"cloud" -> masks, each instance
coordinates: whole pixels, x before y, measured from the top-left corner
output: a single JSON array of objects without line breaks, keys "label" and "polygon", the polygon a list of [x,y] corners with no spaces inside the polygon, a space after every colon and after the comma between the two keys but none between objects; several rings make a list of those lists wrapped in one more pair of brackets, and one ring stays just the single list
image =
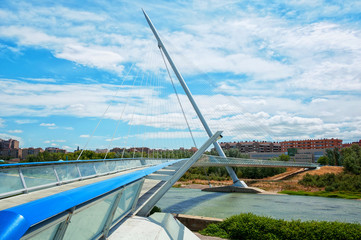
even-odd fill
[{"label": "cloud", "polygon": [[[178,131],[176,132],[172,132],[161,131],[157,132],[147,132],[140,134],[134,136],[140,139],[183,139],[181,138],[189,139],[190,137],[190,133],[185,131],[185,132]],[[193,135],[195,138],[200,137],[205,137],[205,133],[203,132],[197,131],[199,132],[193,132]]]},{"label": "cloud", "polygon": [[[358,22],[354,20],[361,3],[350,1],[335,4],[318,1],[287,1],[276,4],[226,1],[221,2],[193,2],[191,8],[186,3],[146,4],[173,59],[185,77],[205,117],[214,130],[224,128],[232,139],[272,139],[322,137],[342,137],[346,139],[359,139],[361,75],[361,30]],[[164,68],[155,41],[142,16],[130,9],[133,3],[126,3],[115,6],[104,1],[101,8],[90,6],[87,10],[64,6],[48,7],[23,3],[13,3],[11,10],[5,7],[0,10],[0,38],[13,44],[4,47],[19,54],[25,54],[25,50],[45,49],[56,57],[122,76],[127,65],[135,64],[132,76],[120,90],[118,95],[112,98],[116,84],[100,84],[95,76],[84,76],[93,80],[90,84],[56,84],[55,79],[45,77],[39,73],[39,77],[25,78],[21,76],[14,79],[0,79],[0,96],[5,102],[2,108],[2,116],[45,117],[49,116],[100,117],[106,108],[112,104],[104,118],[118,120],[123,111],[121,122],[134,126],[146,126],[159,130],[159,136],[165,135],[164,129],[168,129],[180,135],[186,126],[174,94],[161,92],[167,88],[164,84],[158,88],[147,85],[148,77],[163,80]],[[180,91],[180,96],[192,129],[196,131],[203,130],[185,95]],[[144,76],[144,86],[132,88],[130,83],[135,76]],[[35,120],[15,120],[17,124],[31,123]],[[151,132],[145,131],[144,137],[151,138]],[[115,12],[124,12],[121,16],[113,17]],[[39,125],[50,128],[57,128],[53,125]],[[0,127],[5,125],[0,118]]]},{"label": "cloud", "polygon": [[56,82],[56,80],[52,78],[21,78],[28,81],[41,82],[47,82],[52,83]]},{"label": "cloud", "polygon": [[89,138],[90,136],[91,135],[82,134],[84,135],[80,135],[80,138]]},{"label": "cloud", "polygon": [[35,123],[38,121],[36,120],[27,119],[23,119],[21,120],[16,120],[14,121],[18,124],[24,124]]},{"label": "cloud", "polygon": [[41,123],[40,126],[45,127],[47,127],[49,129],[57,129],[58,128],[55,123]]},{"label": "cloud", "polygon": [[62,143],[67,141],[65,140],[48,140],[44,141],[44,143]]},{"label": "cloud", "polygon": [[14,139],[19,141],[21,145],[23,142],[22,138],[17,136],[6,133],[0,133],[0,139],[6,139],[4,140],[10,139]]},{"label": "cloud", "polygon": [[56,126],[55,123],[41,123],[40,126],[51,127],[55,127]]},{"label": "cloud", "polygon": [[0,118],[0,128],[4,127],[5,125],[4,124],[5,120],[4,120]]},{"label": "cloud", "polygon": [[20,130],[10,130],[7,132],[12,133],[21,133],[24,131]]}]

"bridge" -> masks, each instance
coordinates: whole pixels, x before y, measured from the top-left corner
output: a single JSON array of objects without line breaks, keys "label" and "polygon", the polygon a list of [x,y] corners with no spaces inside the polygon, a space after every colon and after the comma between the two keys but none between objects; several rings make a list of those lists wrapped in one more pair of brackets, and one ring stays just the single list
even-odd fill
[{"label": "bridge", "polygon": [[[143,227],[156,234],[162,233],[165,239],[196,239],[194,235],[168,214],[158,214],[145,218],[156,203],[183,174],[192,166],[251,166],[274,167],[301,167],[316,168],[316,164],[244,159],[233,159],[201,154],[219,137],[221,132],[216,132],[190,159],[116,159],[30,163],[1,165],[0,174],[1,183],[7,183],[0,186],[0,239],[62,239],[136,239],[134,234],[139,236],[139,232]],[[150,220],[154,226],[142,226]],[[137,225],[136,229],[129,226],[132,222]],[[169,225],[174,227],[168,229]]]},{"label": "bridge", "polygon": [[[195,235],[167,213],[159,213],[148,216],[151,210],[158,201],[191,166],[222,166],[226,168],[233,181],[233,186],[239,188],[247,188],[246,184],[237,177],[231,166],[296,167],[317,168],[316,164],[257,160],[253,159],[235,159],[227,158],[217,141],[222,137],[220,130],[213,134],[195,101],[182,76],[177,69],[147,14],[143,11],[146,19],[157,41],[164,63],[166,58],[202,124],[209,138],[203,144],[189,159],[160,159],[148,158],[83,160],[69,161],[13,164],[4,164],[0,166],[0,179],[2,184],[0,188],[0,239],[8,240],[17,239],[144,239],[144,235],[149,239],[198,239]],[[220,156],[207,156],[203,154],[212,144]],[[190,133],[193,137],[191,130],[187,121]],[[184,110],[180,103],[183,114]]]}]

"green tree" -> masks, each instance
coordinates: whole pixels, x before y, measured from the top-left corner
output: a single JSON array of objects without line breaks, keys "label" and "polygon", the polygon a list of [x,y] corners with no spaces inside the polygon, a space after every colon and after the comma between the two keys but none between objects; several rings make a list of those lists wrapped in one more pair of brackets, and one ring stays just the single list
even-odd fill
[{"label": "green tree", "polygon": [[326,155],[329,161],[328,162],[329,165],[337,166],[341,166],[342,164],[341,158],[341,154],[338,148],[336,147],[332,149],[326,149]]},{"label": "green tree", "polygon": [[361,148],[359,145],[355,144],[350,147],[342,149],[341,153],[342,153],[343,158],[343,162],[345,170],[346,171],[351,173],[360,175],[361,173]]},{"label": "green tree", "polygon": [[319,164],[324,165],[328,165],[329,164],[329,160],[327,156],[321,156],[317,161]]}]

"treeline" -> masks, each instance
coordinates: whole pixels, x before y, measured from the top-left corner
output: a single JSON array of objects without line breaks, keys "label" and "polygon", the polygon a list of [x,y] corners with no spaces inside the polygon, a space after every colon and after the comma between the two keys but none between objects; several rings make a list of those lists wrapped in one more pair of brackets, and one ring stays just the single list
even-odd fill
[{"label": "treeline", "polygon": [[336,191],[340,191],[361,192],[361,147],[358,145],[352,145],[351,147],[345,148],[341,150],[341,155],[340,159],[342,159],[344,170],[342,173],[337,174],[329,173],[322,175],[314,175],[306,174],[298,183],[305,186],[320,187],[325,187],[325,191],[329,191],[331,192]]},{"label": "treeline", "polygon": [[[79,160],[102,159],[107,159],[122,158],[120,157],[127,158],[142,158],[140,157],[147,158],[171,158],[173,159],[188,158],[192,156],[193,152],[185,150],[176,150],[156,151],[148,153],[146,152],[135,152],[127,150],[119,152],[99,153],[89,150],[84,150]],[[21,162],[44,162],[49,161],[70,160],[76,160],[82,151],[78,151],[66,153],[52,153],[44,151],[44,152],[40,153],[37,155],[30,155],[24,160]]]},{"label": "treeline", "polygon": [[360,239],[361,233],[361,224],[348,223],[319,221],[308,221],[302,222],[299,220],[286,221],[286,220],[275,219],[268,217],[257,216],[251,213],[245,213],[228,218],[222,222],[217,224],[210,224],[204,229],[200,231],[201,234],[230,239],[273,239],[282,239],[286,240],[291,239],[297,240],[318,239],[332,240],[334,239],[353,240]]},{"label": "treeline", "polygon": [[[355,144],[354,144],[349,147],[341,149],[341,150],[337,148],[331,149],[326,149],[325,154],[325,155],[319,158],[318,161],[321,165],[342,166],[344,166],[348,168],[354,168],[354,166],[359,166],[360,164],[360,155],[361,149],[359,145]],[[360,171],[359,167],[358,169],[353,170]]]}]

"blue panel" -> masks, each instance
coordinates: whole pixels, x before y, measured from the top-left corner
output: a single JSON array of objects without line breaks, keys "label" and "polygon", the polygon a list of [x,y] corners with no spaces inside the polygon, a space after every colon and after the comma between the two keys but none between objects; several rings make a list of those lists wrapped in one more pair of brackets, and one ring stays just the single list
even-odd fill
[{"label": "blue panel", "polygon": [[11,240],[20,239],[23,235],[28,229],[31,225],[22,215],[11,211],[7,211],[5,210],[0,212],[0,239],[3,240]]}]

